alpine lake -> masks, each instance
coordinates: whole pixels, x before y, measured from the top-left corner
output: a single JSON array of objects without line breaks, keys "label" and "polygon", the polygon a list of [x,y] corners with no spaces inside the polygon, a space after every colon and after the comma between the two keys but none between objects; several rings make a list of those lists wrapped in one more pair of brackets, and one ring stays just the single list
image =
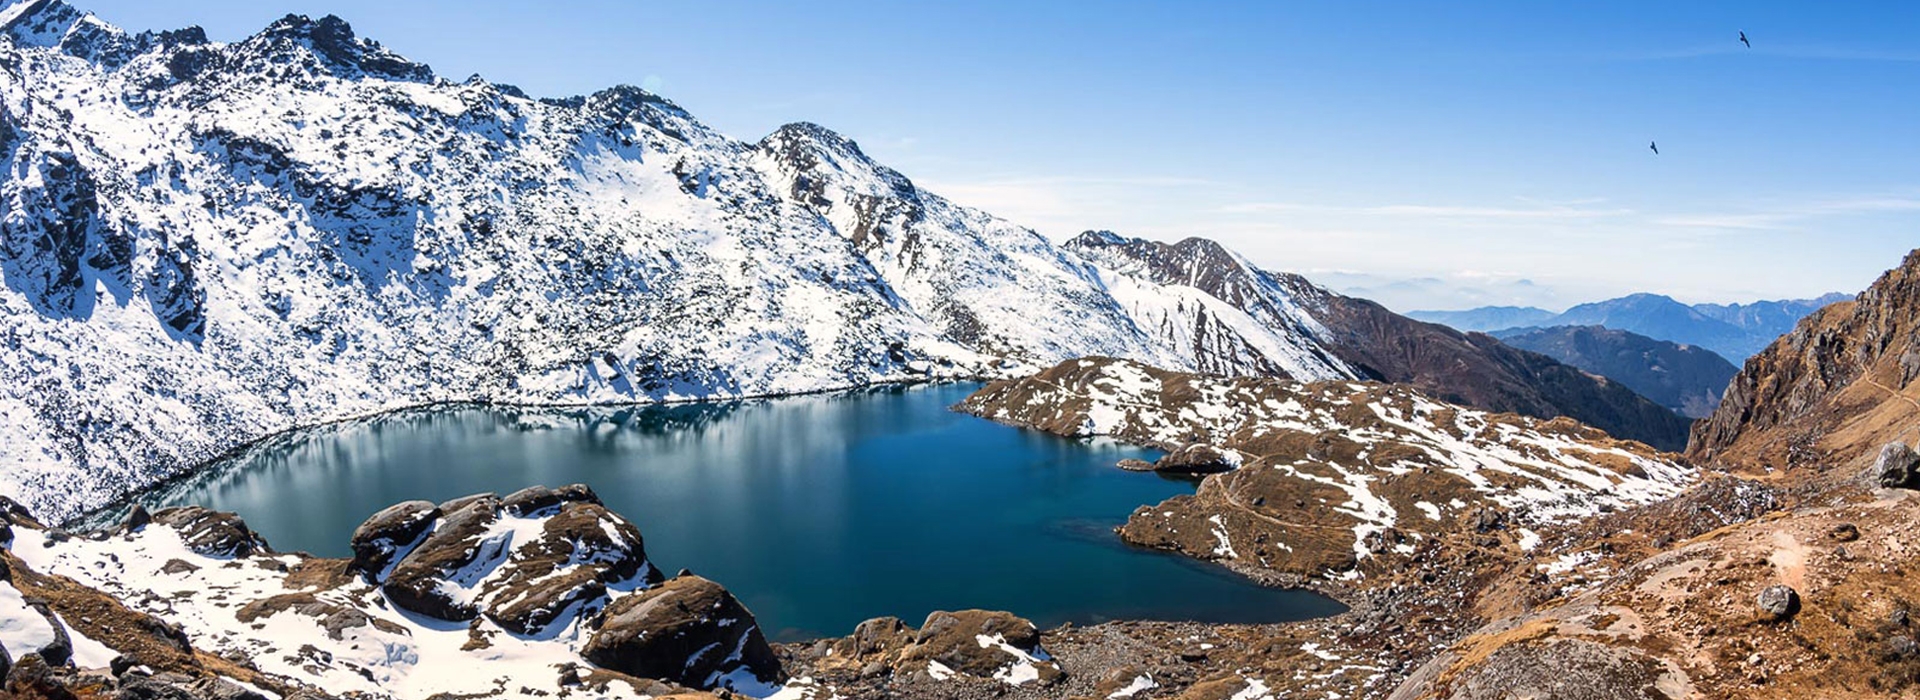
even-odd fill
[{"label": "alpine lake", "polygon": [[751,609],[772,641],[792,641],[846,635],[864,619],[891,614],[915,625],[931,611],[975,608],[1011,611],[1046,627],[1121,619],[1265,624],[1321,617],[1343,611],[1341,604],[1311,592],[1261,587],[1218,566],[1128,546],[1112,531],[1136,508],[1195,490],[1195,482],[1115,468],[1121,458],[1154,459],[1154,453],[1104,440],[1075,440],[1009,427],[949,410],[979,385],[945,384],[763,400],[621,408],[529,408],[465,407],[415,410],[306,430],[272,439],[142,499],[149,507],[190,504],[238,513],[277,549],[344,558],[353,529],[369,515],[400,500],[442,501],[482,491],[506,494],[530,485],[588,484],[613,509],[639,526],[648,558],[669,574],[683,568],[725,585]]}]

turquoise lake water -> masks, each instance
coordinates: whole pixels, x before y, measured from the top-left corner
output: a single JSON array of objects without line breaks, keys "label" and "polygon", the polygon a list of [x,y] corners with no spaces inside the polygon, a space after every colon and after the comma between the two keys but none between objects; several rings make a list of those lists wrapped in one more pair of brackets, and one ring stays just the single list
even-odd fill
[{"label": "turquoise lake water", "polygon": [[975,385],[948,385],[747,402],[618,409],[466,408],[408,412],[312,430],[273,441],[215,467],[206,476],[149,497],[149,505],[195,504],[239,513],[278,550],[347,557],[349,534],[366,516],[400,500],[438,501],[478,492],[508,493],[529,485],[589,484],[609,507],[637,523],[652,561],[670,574],[684,567],[727,586],[754,612],[770,638],[781,641],[848,634],[862,619],[891,614],[917,625],[931,610],[976,608],[1010,610],[1045,626],[1119,619],[1275,622],[1333,615],[1343,608],[1317,594],[1261,588],[1212,565],[1126,546],[1112,532],[1134,508],[1194,490],[1194,483],[1116,469],[1117,459],[1156,455],[1112,443],[1096,444],[1010,428],[950,411]]}]

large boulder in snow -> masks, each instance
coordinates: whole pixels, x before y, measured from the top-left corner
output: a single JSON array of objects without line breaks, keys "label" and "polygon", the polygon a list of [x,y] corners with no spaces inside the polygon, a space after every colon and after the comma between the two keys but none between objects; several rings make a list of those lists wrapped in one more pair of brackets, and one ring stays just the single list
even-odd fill
[{"label": "large boulder in snow", "polygon": [[383,511],[364,523],[355,535],[355,570],[378,579],[389,598],[405,610],[444,620],[466,621],[482,615],[514,634],[542,636],[605,606],[610,585],[658,581],[658,574],[646,561],[641,534],[632,523],[604,508],[588,488],[578,485],[555,489],[534,486],[503,499],[484,493],[433,506],[423,503],[404,504]]},{"label": "large boulder in snow", "polygon": [[420,542],[442,513],[438,507],[426,501],[407,501],[385,508],[367,519],[354,532],[351,539],[351,547],[354,553],[352,569],[376,580],[382,577],[399,554]]},{"label": "large boulder in snow", "polygon": [[739,684],[749,678],[762,684],[778,683],[784,674],[777,659],[750,612],[720,584],[692,575],[682,575],[650,589],[621,598],[606,609],[602,624],[581,650],[582,656],[598,666],[629,675],[662,680],[693,687],[710,688]]},{"label": "large boulder in snow", "polygon": [[903,672],[924,670],[938,678],[953,674],[996,679],[1016,685],[1031,682],[1050,684],[1064,677],[1064,670],[1040,647],[1040,633],[1032,622],[1007,612],[967,610],[956,612],[937,611],[931,614],[913,637],[913,643],[902,652],[896,669]]},{"label": "large boulder in snow", "polygon": [[265,540],[249,528],[242,518],[233,513],[216,511],[196,506],[166,508],[152,514],[152,521],[172,528],[178,531],[187,547],[196,553],[216,558],[239,558],[272,551]]},{"label": "large boulder in snow", "polygon": [[496,532],[493,526],[499,518],[499,499],[491,494],[477,494],[439,505],[441,513],[430,534],[395,565],[381,586],[384,593],[402,609],[443,620],[466,621],[478,616],[479,608],[470,598],[456,593],[474,585],[507,554],[511,531]]}]

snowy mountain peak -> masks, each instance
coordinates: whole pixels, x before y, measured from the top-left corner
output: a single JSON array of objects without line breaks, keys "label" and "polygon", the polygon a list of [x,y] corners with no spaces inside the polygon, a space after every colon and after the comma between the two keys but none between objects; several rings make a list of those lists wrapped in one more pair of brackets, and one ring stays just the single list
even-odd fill
[{"label": "snowy mountain peak", "polygon": [[[918,205],[919,192],[908,177],[874,161],[863,152],[855,141],[828,128],[809,122],[796,122],[782,126],[759,143],[757,148],[783,172],[791,174],[790,193],[797,200],[808,203],[823,212],[847,197],[888,198],[904,205]],[[827,193],[829,187],[838,191],[833,194]],[[844,204],[858,206],[864,201]]]},{"label": "snowy mountain peak", "polygon": [[399,81],[430,82],[435,78],[429,66],[410,61],[382,47],[378,42],[359,38],[345,20],[333,15],[328,15],[316,20],[303,15],[289,14],[247,40],[245,44],[281,53],[293,47],[305,48],[336,76],[349,79],[363,75]]},{"label": "snowy mountain peak", "polygon": [[61,0],[27,0],[12,5],[0,11],[0,33],[12,38],[16,45],[46,48],[57,47],[81,21],[90,16],[74,8]]}]

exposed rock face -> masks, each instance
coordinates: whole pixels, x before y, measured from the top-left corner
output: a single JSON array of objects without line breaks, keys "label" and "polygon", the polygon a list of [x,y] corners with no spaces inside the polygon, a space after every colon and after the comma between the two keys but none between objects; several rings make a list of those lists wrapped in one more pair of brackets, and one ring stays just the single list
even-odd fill
[{"label": "exposed rock face", "polygon": [[442,620],[465,621],[483,615],[506,630],[520,635],[545,636],[558,626],[605,606],[611,585],[640,585],[658,574],[647,564],[641,535],[631,523],[604,508],[589,487],[576,485],[557,489],[532,487],[502,499],[490,494],[473,495],[436,506],[422,502],[400,504],[378,512],[356,530],[354,570],[376,582],[396,606]]},{"label": "exposed rock face", "polygon": [[[901,683],[915,689],[926,682],[997,682],[999,694],[1016,688],[1049,695],[1047,690],[1068,677],[1063,666],[1041,646],[1041,633],[1030,621],[1004,612],[969,610],[953,612],[941,611],[932,612],[918,630],[893,617],[877,618],[861,623],[851,636],[831,641],[827,655],[817,661],[819,670],[832,674],[838,669],[855,672],[863,680]],[[911,694],[914,690],[889,688],[889,692]]]},{"label": "exposed rock face", "polygon": [[1549,328],[1534,328],[1495,333],[1504,343],[1521,349],[1544,354],[1585,371],[1607,377],[1688,418],[1705,418],[1717,407],[1726,388],[1739,369],[1724,358],[1702,347],[1681,344],[1599,326],[1561,326]]},{"label": "exposed rock face", "polygon": [[1061,678],[1063,671],[1040,646],[1040,632],[1030,621],[1003,612],[969,611],[932,613],[912,637],[912,643],[901,649],[896,666],[904,670],[923,670],[935,676],[957,673],[979,678],[1003,680],[1017,685],[1029,682],[1052,684]]},{"label": "exposed rock face", "polygon": [[1889,488],[1920,489],[1920,456],[1903,442],[1890,442],[1883,447],[1868,474],[1873,483],[1879,486]]},{"label": "exposed rock face", "polygon": [[1854,300],[1835,303],[1805,318],[1794,330],[1752,358],[1733,381],[1719,410],[1694,428],[1689,455],[1697,461],[1739,471],[1788,470],[1797,480],[1856,475],[1883,445],[1895,439],[1913,439],[1911,427],[1920,423],[1920,405],[1914,397],[1913,382],[1920,377],[1920,272],[1920,251],[1916,251]]},{"label": "exposed rock face", "polygon": [[[1192,238],[1170,245],[1095,231],[1075,239],[1066,246],[1109,268],[1161,284],[1194,288],[1273,327],[1290,328],[1316,338],[1325,362],[1349,368],[1360,378],[1409,385],[1442,400],[1491,411],[1517,413],[1539,418],[1570,417],[1618,436],[1669,450],[1684,448],[1689,422],[1620,384],[1599,379],[1542,355],[1512,348],[1485,334],[1464,334],[1441,325],[1421,322],[1396,314],[1371,301],[1334,294],[1297,275],[1262,271],[1210,241]],[[1310,380],[1332,377],[1219,370],[1202,365],[1201,371],[1235,375],[1260,374]],[[1170,328],[1184,332],[1193,325],[1185,319]],[[1194,343],[1213,336],[1199,331]],[[1215,352],[1208,356],[1237,356],[1234,352]]]},{"label": "exposed rock face", "polygon": [[437,505],[424,501],[408,501],[390,506],[370,517],[357,528],[350,539],[355,556],[352,564],[355,569],[376,580],[384,578],[390,566],[399,556],[412,549],[433,527],[441,512]]},{"label": "exposed rock face", "polygon": [[176,528],[184,535],[188,547],[197,553],[214,557],[245,557],[270,551],[265,540],[252,531],[241,518],[231,513],[212,511],[196,506],[163,509],[152,515],[154,521]]},{"label": "exposed rock face", "polygon": [[701,577],[679,576],[653,588],[622,598],[606,610],[599,627],[581,650],[582,656],[599,666],[632,675],[657,678],[699,687],[717,686],[739,672],[762,684],[783,681],[781,668],[750,612],[722,587]]}]

